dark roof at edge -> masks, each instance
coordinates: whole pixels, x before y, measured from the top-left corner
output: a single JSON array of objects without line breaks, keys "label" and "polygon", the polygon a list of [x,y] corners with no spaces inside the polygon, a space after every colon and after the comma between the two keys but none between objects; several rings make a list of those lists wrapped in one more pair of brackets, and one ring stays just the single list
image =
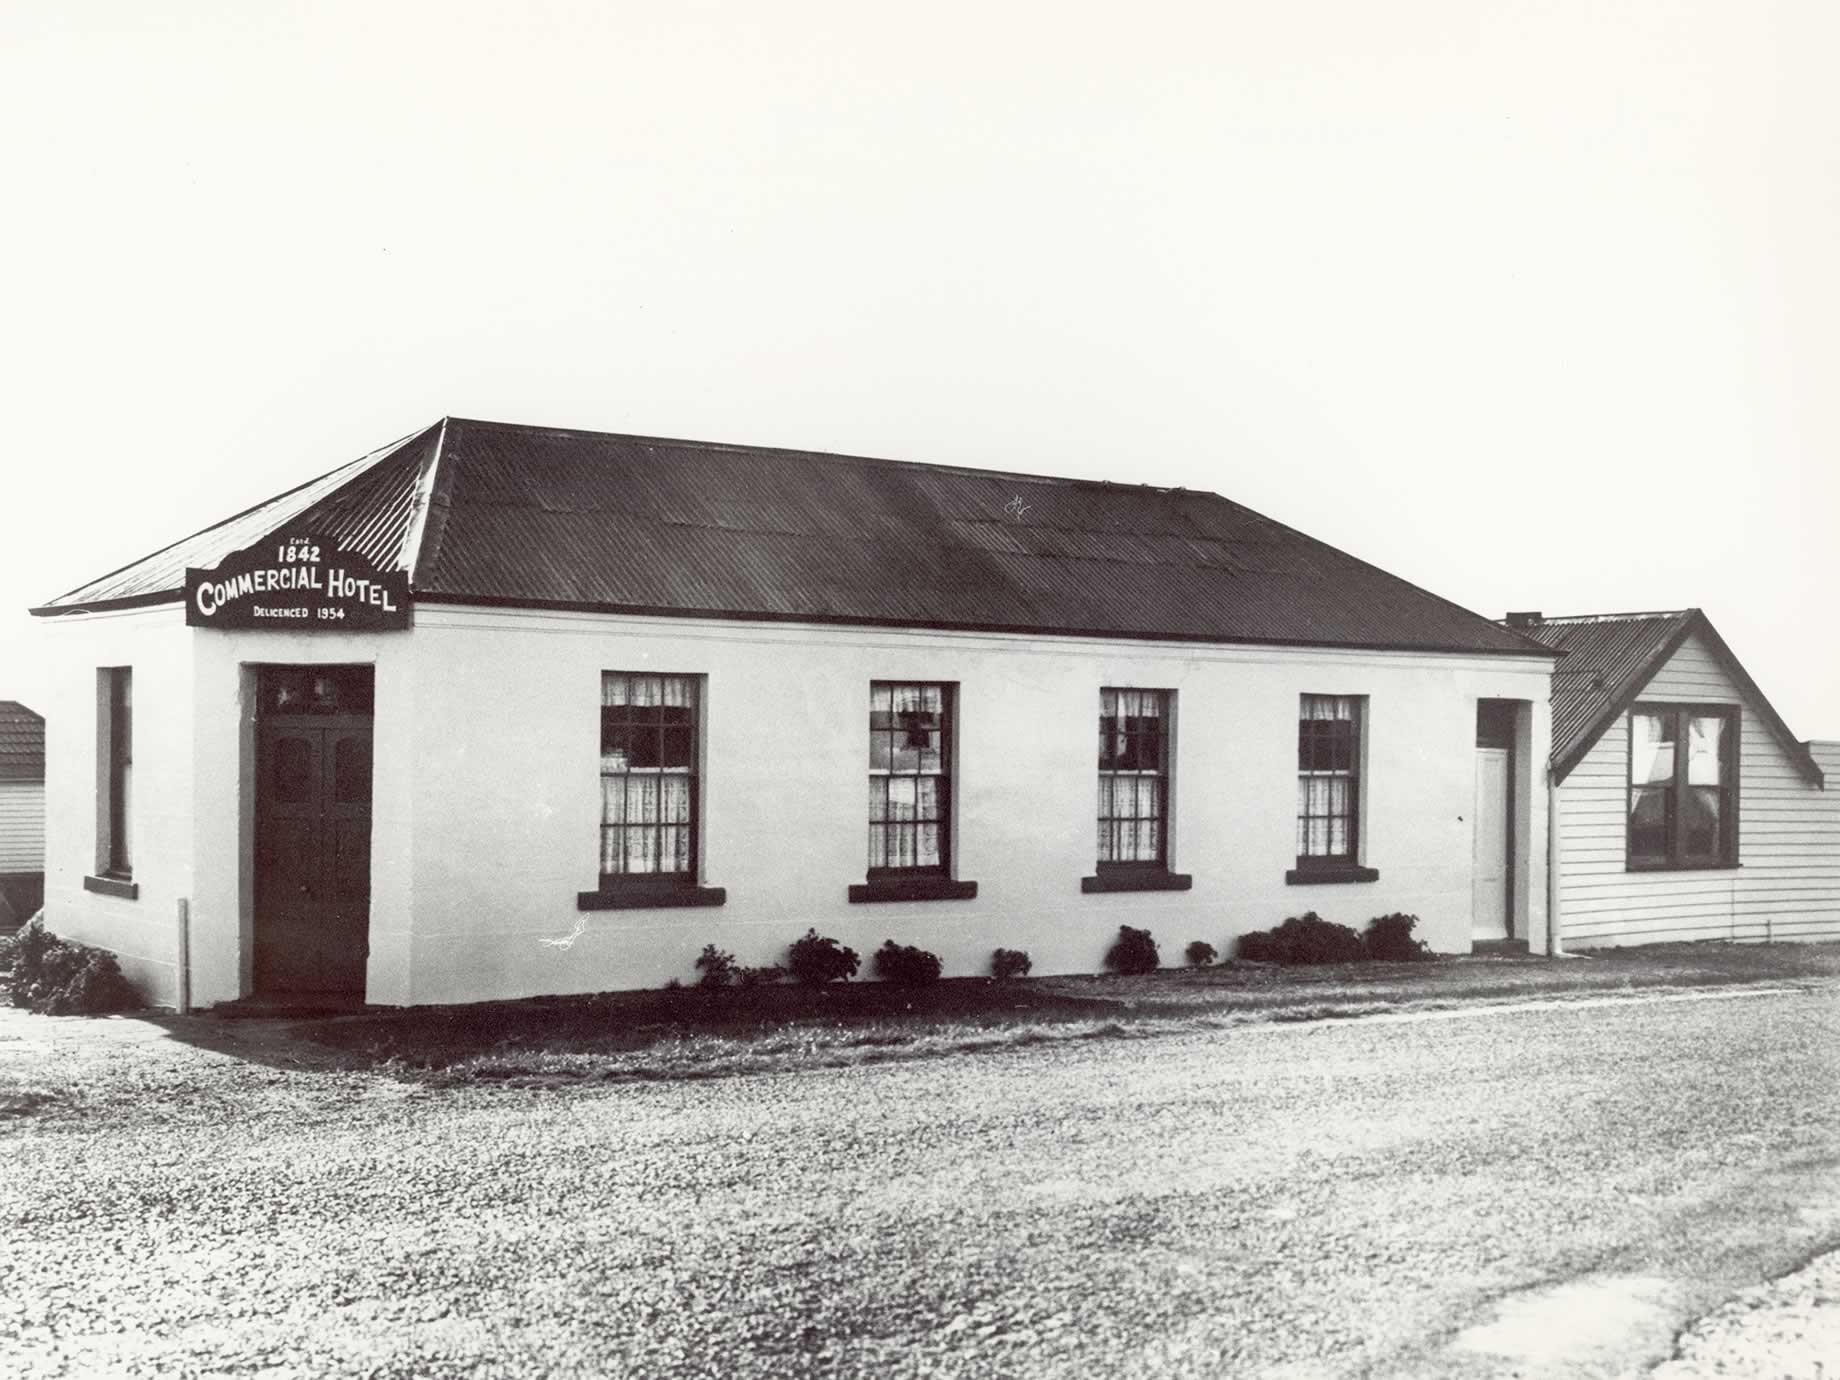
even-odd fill
[{"label": "dark roof at edge", "polygon": [[1584,615],[1544,619],[1521,630],[1565,657],[1555,668],[1551,700],[1553,725],[1551,761],[1557,780],[1564,780],[1613,723],[1637,701],[1648,684],[1691,634],[1702,636],[1722,666],[1806,777],[1824,787],[1824,774],[1807,744],[1797,740],[1700,608],[1666,612]]},{"label": "dark roof at edge", "polygon": [[787,450],[451,419],[34,610],[49,613],[177,597],[186,565],[208,565],[279,528],[363,533],[379,566],[409,569],[416,598],[426,601],[792,621],[1544,656],[1543,645],[1213,493]]},{"label": "dark roof at edge", "polygon": [[0,699],[0,781],[21,781],[42,782],[45,774],[45,734],[43,717],[19,702]]}]

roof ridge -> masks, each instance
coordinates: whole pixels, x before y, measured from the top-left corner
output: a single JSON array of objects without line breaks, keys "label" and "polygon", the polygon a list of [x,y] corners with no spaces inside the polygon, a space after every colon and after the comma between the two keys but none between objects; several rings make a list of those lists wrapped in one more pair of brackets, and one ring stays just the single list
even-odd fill
[{"label": "roof ridge", "polygon": [[1674,610],[1552,616],[1542,616],[1536,627],[1562,623],[1571,624],[1606,623],[1611,622],[1683,618],[1702,611],[1695,606]]},{"label": "roof ridge", "polygon": [[99,584],[202,536],[276,505],[301,491],[326,481],[346,470],[352,471],[350,476],[333,485],[319,500],[323,502],[342,492],[388,459],[406,444],[427,431],[424,427],[320,473],[216,522],[209,524],[108,571],[86,580],[56,595],[29,611],[49,610],[86,588]]},{"label": "roof ridge", "polygon": [[[459,419],[444,415],[431,429],[438,430],[434,443],[415,482],[411,508],[401,548],[400,563],[409,578],[411,589],[415,588],[417,575],[428,552],[438,554],[444,529],[448,503],[444,461],[449,425]],[[434,512],[438,501],[440,513]]]},{"label": "roof ridge", "polygon": [[665,445],[746,456],[766,453],[804,459],[997,478],[1016,479],[1049,484],[1116,489],[1135,489],[1167,494],[1194,494],[1199,496],[1222,497],[1205,490],[1104,479],[1094,479],[928,461],[909,460],[779,446],[725,442],[499,421],[448,415],[443,421],[515,432],[542,433]]}]

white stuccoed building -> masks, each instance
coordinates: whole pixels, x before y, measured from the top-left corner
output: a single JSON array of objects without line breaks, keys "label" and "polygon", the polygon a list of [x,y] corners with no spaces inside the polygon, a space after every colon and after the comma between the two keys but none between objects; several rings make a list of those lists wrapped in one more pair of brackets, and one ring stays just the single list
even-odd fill
[{"label": "white stuccoed building", "polygon": [[1121,923],[1151,928],[1170,955],[1198,937],[1228,952],[1234,936],[1309,910],[1351,926],[1404,910],[1440,952],[1500,938],[1546,949],[1546,780],[1554,651],[1214,494],[825,455],[449,419],[39,607],[56,684],[47,781],[47,917],[55,931],[111,949],[153,1002],[210,1005],[252,996],[420,1004],[642,987],[685,978],[706,942],[763,965],[811,925],[867,954],[888,937],[939,952],[949,976],[985,973],[996,946],[1029,950],[1037,973],[1095,971]]}]

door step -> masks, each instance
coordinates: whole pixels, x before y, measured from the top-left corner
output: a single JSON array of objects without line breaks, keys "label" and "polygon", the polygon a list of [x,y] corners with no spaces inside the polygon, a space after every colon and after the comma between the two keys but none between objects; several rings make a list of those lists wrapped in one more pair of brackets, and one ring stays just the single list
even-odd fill
[{"label": "door step", "polygon": [[1528,942],[1523,939],[1498,939],[1500,940],[1472,941],[1472,954],[1478,956],[1526,956],[1529,952]]},{"label": "door step", "polygon": [[362,995],[342,993],[292,993],[268,995],[253,995],[213,1005],[203,1013],[215,1018],[232,1019],[289,1019],[351,1014],[364,1011],[365,1005]]}]

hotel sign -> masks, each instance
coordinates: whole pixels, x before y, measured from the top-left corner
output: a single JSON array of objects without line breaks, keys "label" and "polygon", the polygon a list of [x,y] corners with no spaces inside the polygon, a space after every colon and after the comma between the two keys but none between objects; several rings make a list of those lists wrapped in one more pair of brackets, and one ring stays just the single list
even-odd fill
[{"label": "hotel sign", "polygon": [[407,572],[378,570],[362,553],[342,551],[331,541],[319,536],[304,534],[270,539],[226,556],[213,570],[187,568],[185,580],[186,623],[193,627],[339,632],[401,630],[410,627],[410,599]]}]

